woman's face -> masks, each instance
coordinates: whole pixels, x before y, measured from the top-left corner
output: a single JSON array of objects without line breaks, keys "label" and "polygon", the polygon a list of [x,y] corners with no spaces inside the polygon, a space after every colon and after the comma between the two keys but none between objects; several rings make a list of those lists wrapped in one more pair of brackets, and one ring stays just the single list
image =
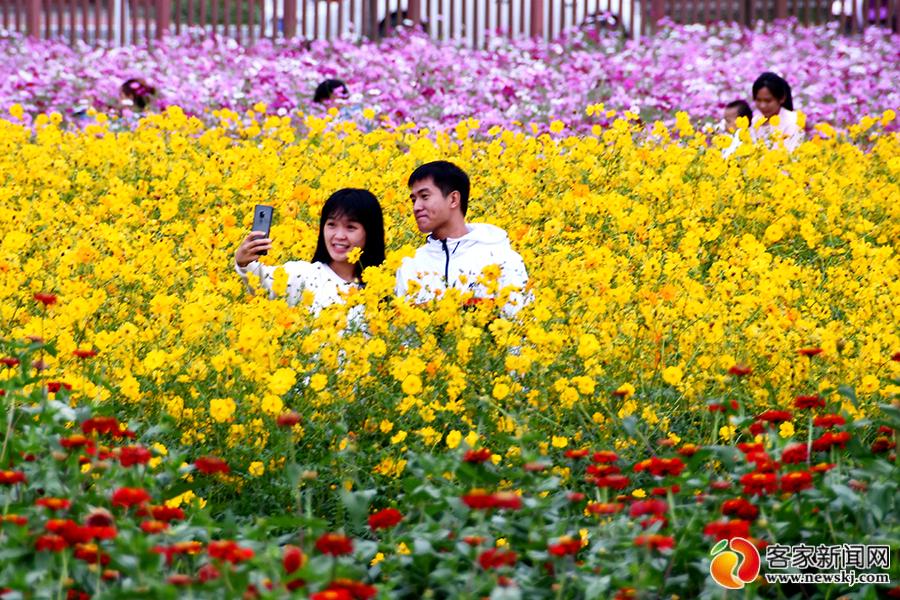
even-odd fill
[{"label": "woman's face", "polygon": [[327,250],[333,262],[346,262],[348,253],[354,248],[364,249],[366,241],[366,233],[362,223],[348,219],[345,215],[334,217],[329,217],[325,222],[323,230],[323,236]]},{"label": "woman's face", "polygon": [[756,94],[754,100],[757,108],[765,118],[769,118],[779,113],[783,101],[776,98],[767,87],[762,87]]}]

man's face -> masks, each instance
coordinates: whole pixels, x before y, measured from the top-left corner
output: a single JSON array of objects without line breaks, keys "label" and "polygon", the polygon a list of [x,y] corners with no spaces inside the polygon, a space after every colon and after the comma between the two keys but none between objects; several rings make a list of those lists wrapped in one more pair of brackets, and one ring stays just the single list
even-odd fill
[{"label": "man's face", "polygon": [[410,199],[412,203],[414,215],[419,231],[423,233],[430,233],[439,228],[450,220],[452,212],[459,203],[458,192],[451,192],[446,198],[430,177],[413,184],[410,189]]}]

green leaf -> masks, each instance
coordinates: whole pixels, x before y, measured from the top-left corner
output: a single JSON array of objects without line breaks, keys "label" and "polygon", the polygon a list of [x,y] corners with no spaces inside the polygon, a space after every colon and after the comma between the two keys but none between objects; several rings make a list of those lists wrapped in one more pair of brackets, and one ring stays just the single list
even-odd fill
[{"label": "green leaf", "polygon": [[710,552],[710,555],[715,555],[724,550],[728,543],[728,539],[724,539],[717,542]]}]

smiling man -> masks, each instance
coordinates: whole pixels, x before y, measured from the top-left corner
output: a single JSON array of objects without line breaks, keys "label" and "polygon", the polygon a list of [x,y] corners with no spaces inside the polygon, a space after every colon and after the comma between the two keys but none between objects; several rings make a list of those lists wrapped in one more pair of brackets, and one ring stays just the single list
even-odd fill
[{"label": "smiling man", "polygon": [[[407,297],[416,302],[427,302],[448,288],[456,288],[462,291],[471,290],[476,298],[492,297],[507,287],[513,288],[503,312],[509,315],[516,313],[528,300],[524,292],[528,277],[523,260],[511,247],[506,233],[494,225],[479,223],[466,223],[470,184],[468,176],[458,166],[446,161],[435,161],[420,166],[413,172],[408,181],[413,212],[419,232],[428,234],[424,245],[418,249],[413,257],[405,258],[397,273],[396,292],[399,297]],[[491,267],[500,270],[496,289],[490,289],[482,275],[490,275]]]}]

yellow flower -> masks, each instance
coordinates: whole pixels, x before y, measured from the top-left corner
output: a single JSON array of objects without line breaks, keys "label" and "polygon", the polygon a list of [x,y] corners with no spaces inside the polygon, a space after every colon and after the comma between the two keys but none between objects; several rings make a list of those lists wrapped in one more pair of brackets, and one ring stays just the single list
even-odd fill
[{"label": "yellow flower", "polygon": [[236,409],[236,405],[233,399],[228,398],[210,399],[209,408],[210,415],[217,423],[223,423],[232,419]]},{"label": "yellow flower", "polygon": [[725,441],[730,441],[735,434],[737,430],[735,426],[723,425],[719,430],[719,436]]},{"label": "yellow flower", "polygon": [[785,439],[789,438],[794,435],[795,431],[793,424],[787,421],[781,423],[779,427],[779,436]]},{"label": "yellow flower", "polygon": [[379,428],[382,433],[386,434],[393,430],[394,426],[392,422],[384,419],[379,423]]},{"label": "yellow flower", "polygon": [[448,448],[452,449],[456,449],[460,444],[463,438],[461,432],[457,430],[453,430],[448,433],[446,437],[445,442]]},{"label": "yellow flower", "polygon": [[870,394],[874,393],[878,391],[880,387],[880,381],[876,376],[872,375],[865,375],[862,379],[859,387],[859,391],[863,394]]},{"label": "yellow flower", "polygon": [[390,440],[392,444],[399,444],[406,440],[407,436],[407,432],[401,430],[391,437]]},{"label": "yellow flower", "polygon": [[683,372],[678,366],[669,366],[664,369],[662,373],[662,379],[670,385],[675,386],[682,382]]},{"label": "yellow flower", "polygon": [[565,124],[559,120],[555,120],[550,123],[550,131],[555,134],[561,133],[565,129]]},{"label": "yellow flower", "polygon": [[9,114],[14,118],[21,121],[24,117],[24,110],[20,103],[15,103],[9,107]]},{"label": "yellow flower", "polygon": [[411,550],[409,548],[404,542],[400,542],[397,546],[396,551],[398,554],[403,555],[407,555],[411,554]]},{"label": "yellow flower", "polygon": [[478,433],[474,431],[469,431],[467,435],[466,435],[464,439],[467,445],[471,448],[475,448],[476,445],[480,437]]},{"label": "yellow flower", "polygon": [[385,557],[384,553],[378,551],[370,562],[370,566],[374,566],[378,564],[383,561]]},{"label": "yellow flower", "polygon": [[646,491],[640,488],[636,489],[632,491],[632,496],[636,498],[644,498],[647,496]]},{"label": "yellow flower", "polygon": [[359,260],[363,250],[359,247],[354,247],[347,253],[347,261],[351,264],[356,264]]},{"label": "yellow flower", "polygon": [[409,375],[402,381],[402,389],[405,394],[412,396],[419,394],[422,390],[422,380],[416,375]]},{"label": "yellow flower", "polygon": [[498,400],[502,400],[506,398],[509,394],[510,390],[509,386],[503,383],[495,383],[493,387],[492,394],[493,397]]},{"label": "yellow flower", "polygon": [[375,118],[375,114],[376,114],[374,110],[370,108],[365,108],[363,111],[363,115],[365,119],[371,120]]},{"label": "yellow flower", "polygon": [[248,472],[251,476],[255,477],[259,477],[263,475],[265,471],[265,468],[262,462],[258,461],[252,461],[248,468]]},{"label": "yellow flower", "polygon": [[292,369],[286,368],[279,368],[269,377],[269,392],[275,395],[281,396],[288,392],[293,386],[296,380],[296,374]]},{"label": "yellow flower", "polygon": [[317,373],[310,377],[310,381],[309,386],[312,390],[319,392],[325,389],[328,382],[328,378],[325,374]]},{"label": "yellow flower", "polygon": [[564,448],[568,445],[569,441],[567,437],[559,436],[551,436],[551,443],[554,448],[560,448],[558,449]]}]

